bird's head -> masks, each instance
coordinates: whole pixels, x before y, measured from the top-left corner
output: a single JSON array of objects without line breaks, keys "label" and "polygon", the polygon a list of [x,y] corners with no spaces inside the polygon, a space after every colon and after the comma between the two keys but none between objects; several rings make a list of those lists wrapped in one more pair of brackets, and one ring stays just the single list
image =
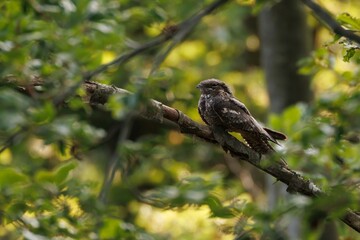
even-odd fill
[{"label": "bird's head", "polygon": [[196,87],[200,90],[202,94],[219,94],[223,92],[227,93],[231,95],[233,95],[232,94],[228,86],[223,82],[219,80],[215,79],[208,79],[200,82]]}]

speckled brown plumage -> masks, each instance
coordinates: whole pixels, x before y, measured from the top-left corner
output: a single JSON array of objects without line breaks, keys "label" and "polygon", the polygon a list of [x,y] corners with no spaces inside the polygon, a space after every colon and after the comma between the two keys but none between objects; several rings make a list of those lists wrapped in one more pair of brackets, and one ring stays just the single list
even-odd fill
[{"label": "speckled brown plumage", "polygon": [[274,150],[268,141],[277,143],[277,140],[282,140],[287,139],[285,135],[279,132],[263,127],[254,119],[245,105],[235,98],[226,84],[220,80],[214,79],[209,79],[201,82],[196,86],[201,90],[201,94],[198,105],[198,110],[203,121],[211,127],[220,127],[229,132],[237,132],[241,134],[244,139],[252,149],[261,154],[266,154]]}]

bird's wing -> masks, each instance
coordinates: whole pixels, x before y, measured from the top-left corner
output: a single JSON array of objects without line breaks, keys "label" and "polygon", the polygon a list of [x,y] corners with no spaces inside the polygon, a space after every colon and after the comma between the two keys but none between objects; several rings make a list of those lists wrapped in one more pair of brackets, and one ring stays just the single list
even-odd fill
[{"label": "bird's wing", "polygon": [[243,103],[234,98],[228,98],[224,99],[219,97],[219,101],[214,101],[213,109],[221,120],[223,125],[226,126],[227,130],[242,133],[246,132],[251,133],[258,134],[258,136],[274,142],[277,143],[275,139],[266,132],[263,128],[252,116],[249,111]]},{"label": "bird's wing", "polygon": [[203,121],[208,125],[210,124],[206,121],[206,120],[204,116],[205,113],[201,111],[204,111],[205,109],[205,100],[203,96],[200,96],[200,98],[198,104],[198,112]]}]

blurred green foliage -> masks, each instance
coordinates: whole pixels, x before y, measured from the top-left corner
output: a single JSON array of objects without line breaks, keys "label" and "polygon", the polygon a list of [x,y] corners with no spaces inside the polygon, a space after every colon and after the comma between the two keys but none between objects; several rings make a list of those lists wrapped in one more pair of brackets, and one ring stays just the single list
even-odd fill
[{"label": "blurred green foliage", "polygon": [[[264,174],[232,159],[216,147],[180,134],[170,125],[135,119],[129,138],[118,144],[117,137],[126,117],[145,99],[152,98],[179,109],[200,122],[196,107],[199,94],[194,87],[201,80],[214,76],[229,83],[237,95],[259,119],[265,120],[268,102],[264,85],[263,74],[259,66],[259,39],[256,32],[256,15],[266,1],[231,1],[211,15],[204,18],[187,40],[172,51],[155,74],[148,77],[154,58],[161,48],[152,49],[123,65],[111,68],[97,77],[96,81],[125,88],[135,93],[129,97],[112,96],[106,106],[108,111],[92,108],[84,102],[84,92],[80,89],[60,107],[53,101],[80,81],[85,74],[126,51],[134,48],[160,34],[165,27],[182,22],[212,1],[198,1],[60,0],[25,1],[15,0],[0,1],[0,139],[1,145],[0,164],[0,235],[2,239],[204,239],[251,239],[267,236],[271,239],[279,236],[287,225],[279,219],[291,212],[304,216],[304,238],[313,238],[320,233],[311,224],[318,217],[336,219],[348,207],[357,209],[359,176],[360,108],[360,57],[359,46],[336,36],[325,36],[326,40],[315,46],[312,56],[299,62],[299,73],[314,75],[313,87],[317,96],[310,105],[300,104],[289,108],[280,115],[270,115],[268,125],[287,134],[289,139],[279,151],[284,154],[289,165],[329,192],[327,196],[314,200],[297,196],[273,209],[265,210]],[[98,196],[112,156],[118,156],[119,166],[105,203]],[[351,30],[359,31],[359,21],[354,14],[342,13],[336,19]],[[355,236],[346,225],[337,225],[344,238],[350,239]],[[41,87],[31,85],[39,78],[43,80]],[[358,3],[352,3],[349,9],[360,9]]]}]

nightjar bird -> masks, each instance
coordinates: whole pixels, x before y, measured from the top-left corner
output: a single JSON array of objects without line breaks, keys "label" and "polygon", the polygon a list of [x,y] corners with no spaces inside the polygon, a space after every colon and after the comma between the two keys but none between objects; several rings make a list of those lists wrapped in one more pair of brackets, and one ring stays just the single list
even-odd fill
[{"label": "nightjar bird", "polygon": [[277,140],[285,140],[286,136],[281,133],[261,126],[251,114],[244,104],[235,98],[227,85],[222,81],[215,79],[210,79],[200,82],[196,87],[202,92],[198,104],[198,110],[201,117],[204,122],[211,127],[220,127],[229,132],[236,132],[241,134],[243,138],[251,148],[260,154],[266,154],[274,151],[272,146],[270,145],[269,141],[278,144]]}]

